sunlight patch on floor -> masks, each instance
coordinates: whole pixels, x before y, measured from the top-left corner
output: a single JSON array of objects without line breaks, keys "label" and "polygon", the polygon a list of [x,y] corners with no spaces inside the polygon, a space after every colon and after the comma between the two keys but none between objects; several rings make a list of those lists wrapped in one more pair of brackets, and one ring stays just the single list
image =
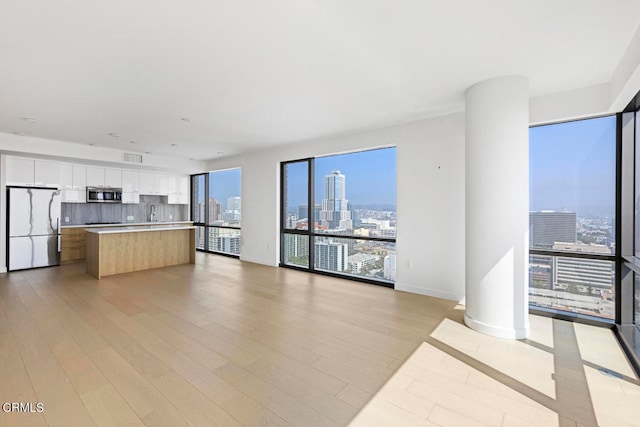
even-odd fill
[{"label": "sunlight patch on floor", "polygon": [[512,378],[546,395],[551,398],[555,398],[555,382],[553,378],[554,368],[553,354],[520,341],[496,338],[481,334],[463,325],[445,318],[431,335],[435,339]]},{"label": "sunlight patch on floor", "polygon": [[[396,373],[352,421],[351,426],[386,426],[390,425],[417,426],[446,426],[525,425],[558,426],[558,417],[554,412],[427,343],[423,343],[407,360]],[[511,358],[518,358],[511,354]]]}]

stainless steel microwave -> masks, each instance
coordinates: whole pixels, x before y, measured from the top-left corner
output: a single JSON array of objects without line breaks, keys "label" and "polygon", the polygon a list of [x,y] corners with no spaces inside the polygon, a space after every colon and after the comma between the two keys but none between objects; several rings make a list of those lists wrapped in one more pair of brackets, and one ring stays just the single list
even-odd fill
[{"label": "stainless steel microwave", "polygon": [[122,203],[122,188],[91,187],[87,187],[86,200],[89,203]]}]

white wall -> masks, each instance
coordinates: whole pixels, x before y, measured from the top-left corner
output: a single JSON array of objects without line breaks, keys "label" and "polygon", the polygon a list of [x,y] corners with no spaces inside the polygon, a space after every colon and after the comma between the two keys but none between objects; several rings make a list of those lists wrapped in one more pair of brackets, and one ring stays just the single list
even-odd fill
[{"label": "white wall", "polygon": [[464,292],[464,250],[465,238],[464,221],[464,114],[450,115],[378,130],[275,147],[243,155],[210,161],[206,166],[207,171],[236,167],[242,167],[242,242],[241,259],[274,266],[279,262],[279,244],[280,162],[308,157],[390,146],[397,146],[397,199],[398,213],[397,258],[397,289],[455,300],[462,299]]}]

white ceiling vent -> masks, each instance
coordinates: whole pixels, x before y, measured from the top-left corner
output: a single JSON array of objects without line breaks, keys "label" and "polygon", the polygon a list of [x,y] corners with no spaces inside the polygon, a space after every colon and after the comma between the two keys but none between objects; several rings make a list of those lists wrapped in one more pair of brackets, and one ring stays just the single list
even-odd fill
[{"label": "white ceiling vent", "polygon": [[142,155],[138,154],[128,153],[124,153],[123,156],[123,160],[124,162],[133,163],[137,163],[141,164],[143,162]]}]

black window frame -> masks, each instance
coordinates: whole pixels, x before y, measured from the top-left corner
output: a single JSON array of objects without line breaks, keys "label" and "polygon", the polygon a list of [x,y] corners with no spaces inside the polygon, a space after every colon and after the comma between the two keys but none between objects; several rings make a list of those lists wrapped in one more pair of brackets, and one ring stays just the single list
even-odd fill
[{"label": "black window frame", "polygon": [[616,324],[620,323],[621,278],[621,271],[622,259],[620,247],[621,235],[620,216],[621,188],[621,152],[622,148],[621,133],[622,114],[606,114],[591,117],[530,126],[530,128],[597,119],[605,117],[616,117],[615,154],[615,186],[614,191],[615,199],[614,203],[615,209],[615,232],[616,250],[614,254],[610,255],[595,254],[582,252],[574,252],[549,249],[537,249],[529,246],[529,256],[533,255],[566,258],[572,258],[610,261],[614,263],[614,279],[613,288],[615,296],[614,320],[585,314],[533,306],[529,303],[529,313],[552,318],[614,329]]},{"label": "black window frame", "polygon": [[[225,256],[232,258],[240,259],[240,254],[235,254],[213,250],[209,246],[209,233],[210,229],[229,229],[241,231],[241,227],[232,226],[212,225],[207,223],[207,218],[209,218],[209,203],[208,201],[210,185],[210,173],[215,171],[191,174],[190,188],[191,204],[190,216],[194,226],[199,227],[203,227],[204,236],[204,248],[198,248],[196,243],[196,251]],[[194,192],[194,179],[201,176],[204,177],[204,213],[203,218],[200,218],[201,221],[197,222],[195,220],[195,211],[198,207],[197,196]],[[235,169],[242,169],[240,168],[232,168]]]},{"label": "black window frame", "polygon": [[[279,266],[286,268],[339,278],[391,288],[395,289],[395,282],[379,280],[372,278],[346,273],[339,273],[315,268],[315,237],[332,237],[346,240],[363,241],[378,241],[396,244],[396,238],[388,238],[317,233],[315,229],[315,162],[316,156],[280,162],[280,249]],[[308,182],[307,195],[308,225],[306,230],[286,228],[287,215],[285,203],[286,195],[286,167],[290,164],[307,162]],[[307,267],[285,263],[285,240],[287,235],[300,235],[307,236],[309,241],[309,261]],[[379,149],[396,148],[394,147],[382,147],[369,150],[354,151],[354,153]]]},{"label": "black window frame", "polygon": [[[639,243],[636,238],[636,194],[640,189],[636,188],[636,176],[640,168],[637,156],[640,149],[640,137],[638,131],[640,116],[640,91],[631,101],[619,115],[618,138],[620,142],[619,161],[619,184],[620,203],[618,207],[621,214],[619,231],[621,240],[619,253],[620,289],[621,298],[617,309],[618,313],[615,331],[621,345],[636,372],[640,375],[640,319],[636,319],[635,304],[635,279],[640,276],[640,260],[635,249]],[[631,121],[631,132],[625,131],[625,125],[627,121]]]}]

